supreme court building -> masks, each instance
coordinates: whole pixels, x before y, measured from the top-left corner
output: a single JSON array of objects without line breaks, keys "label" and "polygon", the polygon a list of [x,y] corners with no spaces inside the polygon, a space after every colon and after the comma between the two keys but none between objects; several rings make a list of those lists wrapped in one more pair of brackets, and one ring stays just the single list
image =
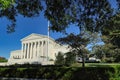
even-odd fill
[{"label": "supreme court building", "polygon": [[32,64],[36,64],[34,63],[45,65],[50,64],[54,64],[54,62],[56,58],[56,56],[58,53],[59,52],[65,53],[69,51],[68,46],[66,45],[60,45],[54,41],[55,40],[45,35],[37,34],[33,33],[31,34],[26,37],[22,39],[21,40],[21,50],[19,50],[11,51],[9,61],[8,59],[8,64],[23,64],[27,63]]}]

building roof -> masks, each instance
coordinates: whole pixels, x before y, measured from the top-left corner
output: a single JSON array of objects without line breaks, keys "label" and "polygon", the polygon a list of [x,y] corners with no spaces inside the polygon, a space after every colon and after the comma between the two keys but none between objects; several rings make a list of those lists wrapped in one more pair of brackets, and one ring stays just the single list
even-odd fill
[{"label": "building roof", "polygon": [[21,53],[21,50],[13,50],[15,51],[11,51],[11,53],[16,53],[14,54],[19,53],[17,54]]},{"label": "building roof", "polygon": [[[31,34],[26,37],[21,39],[21,41],[25,41],[35,39],[48,38],[48,36],[39,34],[33,33]],[[53,38],[49,37],[49,39],[52,39],[50,40],[55,41]]]}]

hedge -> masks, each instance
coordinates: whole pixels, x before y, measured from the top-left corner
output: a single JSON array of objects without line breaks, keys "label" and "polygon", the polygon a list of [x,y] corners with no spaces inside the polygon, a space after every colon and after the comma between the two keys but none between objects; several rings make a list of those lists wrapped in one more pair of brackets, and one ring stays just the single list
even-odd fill
[{"label": "hedge", "polygon": [[49,79],[56,80],[60,79],[65,80],[115,80],[113,79],[117,80],[117,78],[119,78],[118,80],[120,79],[119,77],[120,73],[119,70],[120,72],[120,68],[119,66],[115,67],[87,67],[83,68],[79,67],[69,67],[59,66],[61,67],[57,66],[40,66],[38,67],[34,67],[24,68],[18,67],[20,68],[16,67],[6,67],[8,68],[1,67],[0,70],[0,77],[14,78],[18,77],[16,78],[26,78],[30,79],[28,78],[41,79]]}]

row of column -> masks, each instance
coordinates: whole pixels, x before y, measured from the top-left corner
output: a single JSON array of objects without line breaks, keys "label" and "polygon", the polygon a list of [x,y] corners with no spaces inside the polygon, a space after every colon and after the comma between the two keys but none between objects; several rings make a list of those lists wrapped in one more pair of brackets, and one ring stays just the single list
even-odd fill
[{"label": "row of column", "polygon": [[47,44],[48,46],[48,42],[46,41],[39,41],[35,42],[32,42],[22,43],[22,59],[29,59],[38,58],[42,58],[49,57],[47,55],[48,49]]}]

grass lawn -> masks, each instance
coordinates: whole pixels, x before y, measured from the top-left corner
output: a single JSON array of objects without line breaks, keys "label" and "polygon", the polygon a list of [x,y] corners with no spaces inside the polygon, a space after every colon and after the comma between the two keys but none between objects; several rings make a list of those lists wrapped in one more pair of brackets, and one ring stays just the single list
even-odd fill
[{"label": "grass lawn", "polygon": [[[85,63],[85,67],[113,67],[120,66],[120,63]],[[82,67],[82,63],[76,63],[74,64],[70,65],[73,67]]]}]

